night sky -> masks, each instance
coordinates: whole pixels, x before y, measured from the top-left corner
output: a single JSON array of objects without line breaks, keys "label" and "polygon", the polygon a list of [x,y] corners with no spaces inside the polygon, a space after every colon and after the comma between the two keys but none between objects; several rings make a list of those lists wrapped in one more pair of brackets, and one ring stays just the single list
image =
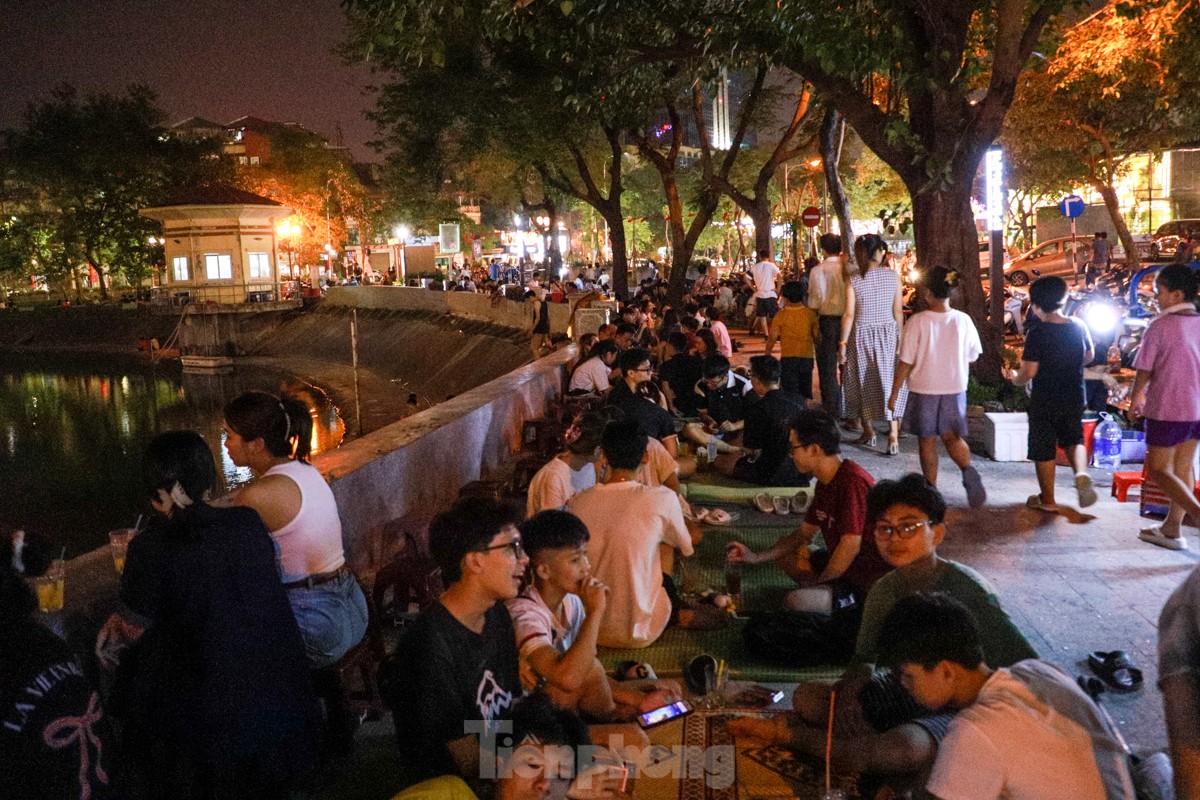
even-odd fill
[{"label": "night sky", "polygon": [[342,37],[346,21],[338,0],[0,0],[0,130],[20,125],[28,101],[45,98],[58,83],[70,82],[83,91],[121,92],[131,82],[150,84],[172,123],[194,115],[222,124],[244,115],[303,124],[335,142],[340,124],[344,142],[360,160],[380,160],[365,143],[374,136],[373,125],[362,117],[371,100],[363,92],[371,77],[365,67],[345,67],[331,49]]}]

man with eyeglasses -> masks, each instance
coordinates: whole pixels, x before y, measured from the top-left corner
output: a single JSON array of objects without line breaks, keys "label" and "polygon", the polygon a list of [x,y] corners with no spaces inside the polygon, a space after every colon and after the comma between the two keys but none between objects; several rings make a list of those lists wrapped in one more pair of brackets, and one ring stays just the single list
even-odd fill
[{"label": "man with eyeglasses", "polygon": [[839,769],[893,776],[915,776],[929,770],[954,712],[933,712],[921,706],[903,687],[895,672],[877,668],[880,629],[887,615],[901,599],[919,593],[940,592],[962,603],[979,623],[980,640],[987,665],[996,669],[1039,656],[1001,606],[994,590],[984,578],[966,566],[940,557],[935,549],[945,536],[945,500],[921,474],[909,474],[898,480],[879,481],[867,495],[867,511],[881,555],[894,569],[876,582],[867,596],[852,662],[837,683],[816,681],[800,684],[793,697],[793,713],[770,720],[738,720],[730,724],[730,731],[818,757],[825,753],[831,691],[836,691],[832,759]]},{"label": "man with eyeglasses", "polygon": [[395,719],[397,736],[410,781],[456,773],[478,788],[480,773],[480,730],[495,732],[495,722],[507,718],[512,705],[522,694],[514,626],[504,602],[517,597],[528,562],[517,526],[521,519],[520,510],[488,499],[463,499],[430,523],[430,549],[448,587],[440,600],[421,613],[397,647],[396,653],[383,669],[384,693]]},{"label": "man with eyeglasses", "polygon": [[678,440],[672,416],[667,410],[643,394],[646,384],[650,382],[653,374],[650,351],[640,348],[633,348],[620,353],[615,363],[622,377],[614,383],[608,398],[608,405],[618,410],[622,418],[636,423],[641,432],[660,441],[674,459],[678,457]]}]

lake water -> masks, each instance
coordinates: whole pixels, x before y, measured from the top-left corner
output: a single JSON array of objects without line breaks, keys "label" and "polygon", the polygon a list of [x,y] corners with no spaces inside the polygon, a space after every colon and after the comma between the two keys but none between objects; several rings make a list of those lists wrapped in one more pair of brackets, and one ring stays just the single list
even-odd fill
[{"label": "lake water", "polygon": [[139,514],[150,512],[141,485],[141,459],[146,443],[159,431],[186,429],[198,431],[210,445],[216,458],[222,491],[249,480],[249,470],[235,468],[224,449],[221,410],[227,401],[241,392],[256,389],[277,392],[286,387],[309,399],[314,419],[313,453],[340,445],[346,429],[335,408],[320,390],[299,382],[285,373],[259,369],[239,370],[227,375],[182,375],[177,365],[144,366],[137,364],[40,358],[36,361],[0,359],[0,533],[19,528],[47,535],[57,549],[66,547],[68,558],[107,543],[107,531],[133,525]]}]

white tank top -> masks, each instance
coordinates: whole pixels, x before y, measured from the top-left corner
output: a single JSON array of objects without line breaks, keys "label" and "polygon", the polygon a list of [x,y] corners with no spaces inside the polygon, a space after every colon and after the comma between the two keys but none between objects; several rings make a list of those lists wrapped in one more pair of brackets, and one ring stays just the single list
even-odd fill
[{"label": "white tank top", "polygon": [[334,495],[320,472],[312,465],[296,461],[291,461],[268,470],[264,475],[282,475],[292,480],[301,491],[301,504],[299,512],[289,523],[271,534],[278,547],[282,581],[286,583],[297,581],[312,575],[330,572],[342,566],[345,562],[341,526]]}]

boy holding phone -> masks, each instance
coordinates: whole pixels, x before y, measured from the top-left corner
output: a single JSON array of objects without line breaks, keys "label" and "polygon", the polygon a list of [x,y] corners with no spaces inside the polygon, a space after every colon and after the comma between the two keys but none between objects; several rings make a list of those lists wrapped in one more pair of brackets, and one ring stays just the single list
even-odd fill
[{"label": "boy holding phone", "polygon": [[556,510],[541,511],[521,525],[522,541],[530,560],[529,581],[518,597],[507,602],[516,633],[522,684],[527,689],[542,687],[559,707],[574,710],[600,722],[629,722],[640,714],[670,704],[681,697],[678,685],[653,680],[617,682],[606,676],[597,656],[597,639],[608,602],[609,587],[592,577],[587,553],[589,534],[583,522],[572,513]]}]

